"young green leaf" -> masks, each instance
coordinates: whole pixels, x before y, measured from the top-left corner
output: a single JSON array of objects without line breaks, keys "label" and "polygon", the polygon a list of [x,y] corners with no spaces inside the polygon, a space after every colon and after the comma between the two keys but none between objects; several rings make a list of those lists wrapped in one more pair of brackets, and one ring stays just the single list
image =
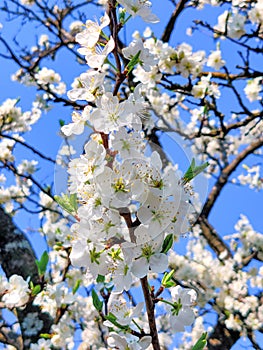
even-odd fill
[{"label": "young green leaf", "polygon": [[49,257],[47,251],[44,251],[44,252],[41,257],[40,260],[35,260],[38,269],[38,273],[41,277],[42,276],[45,274],[47,268],[48,260],[49,262]]},{"label": "young green leaf", "polygon": [[41,290],[41,286],[39,285],[37,285],[33,287],[32,292],[32,296],[34,296],[38,294]]},{"label": "young green leaf", "polygon": [[198,340],[192,349],[193,350],[203,350],[207,343],[206,339],[207,335],[207,332],[203,333],[202,333],[201,337]]},{"label": "young green leaf", "polygon": [[76,293],[79,288],[81,284],[81,280],[79,279],[78,279],[75,284],[72,291],[74,295]]},{"label": "young green leaf", "polygon": [[126,69],[128,72],[129,74],[132,71],[136,64],[140,62],[139,55],[140,57],[141,51],[138,51],[131,59],[128,64],[127,63]]},{"label": "young green leaf", "polygon": [[104,283],[105,281],[105,276],[99,274],[97,277],[96,282],[99,283]]},{"label": "young green leaf", "polygon": [[182,179],[183,180],[183,184],[185,184],[189,182],[195,177],[203,171],[209,164],[208,162],[205,163],[199,166],[196,166],[195,164],[195,160],[193,157],[191,164],[184,175]]},{"label": "young green leaf", "polygon": [[164,240],[162,247],[161,253],[165,253],[166,254],[172,246],[173,244],[173,234],[168,234]]},{"label": "young green leaf", "polygon": [[69,198],[71,206],[72,206],[73,209],[74,207],[74,211],[77,212],[78,208],[77,194],[75,193],[73,194],[71,194]]},{"label": "young green leaf", "polygon": [[96,310],[100,312],[102,310],[103,304],[103,303],[99,298],[94,288],[92,291],[92,296],[93,304]]},{"label": "young green leaf", "polygon": [[117,322],[117,318],[114,314],[110,313],[109,314],[104,316],[106,320],[110,321],[111,323],[120,329],[127,331],[129,328],[129,326],[127,325],[121,325],[121,324]]},{"label": "young green leaf", "polygon": [[60,127],[64,126],[65,125],[65,121],[61,119],[59,119],[59,123]]},{"label": "young green leaf", "polygon": [[175,286],[175,283],[171,280],[173,276],[174,272],[173,268],[168,274],[167,271],[164,275],[161,283],[164,287],[169,288]]},{"label": "young green leaf", "polygon": [[40,337],[46,339],[51,339],[52,337],[52,335],[47,333],[42,333],[41,332]]},{"label": "young green leaf", "polygon": [[68,195],[63,193],[62,192],[61,196],[55,195],[54,197],[57,203],[66,211],[70,214],[73,215],[77,213],[78,205],[77,199],[77,195],[75,194]]},{"label": "young green leaf", "polygon": [[119,21],[123,26],[125,19],[125,15],[127,14],[123,11],[122,10],[119,14]]}]

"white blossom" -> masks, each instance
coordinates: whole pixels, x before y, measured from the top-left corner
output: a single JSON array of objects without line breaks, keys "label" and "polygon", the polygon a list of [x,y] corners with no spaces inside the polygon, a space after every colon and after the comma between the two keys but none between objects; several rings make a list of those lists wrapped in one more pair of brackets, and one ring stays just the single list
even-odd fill
[{"label": "white blossom", "polygon": [[9,279],[7,286],[7,291],[4,295],[2,299],[2,300],[8,308],[18,307],[22,307],[26,305],[26,304],[29,299],[29,293],[30,291],[28,286],[28,282],[25,281],[22,276],[21,276],[14,274]]},{"label": "white blossom", "polygon": [[150,8],[151,4],[151,2],[147,0],[121,0],[117,2],[123,6],[128,13],[134,17],[138,15],[139,16],[146,22],[155,23],[159,22],[159,18],[151,12]]},{"label": "white blossom", "polygon": [[221,51],[218,49],[216,50],[211,52],[211,53],[208,58],[207,62],[207,66],[210,67],[215,68],[213,69],[218,70],[224,66],[226,62],[222,59],[221,55]]},{"label": "white blossom", "polygon": [[101,132],[108,133],[111,131],[118,130],[122,126],[129,125],[132,121],[133,117],[131,113],[127,107],[127,101],[119,102],[117,96],[113,96],[111,92],[107,92],[97,100],[97,106],[98,108],[93,111],[90,117],[90,121],[94,126],[95,130]]},{"label": "white blossom", "polygon": [[180,286],[176,286],[171,289],[172,302],[176,304],[173,309],[168,304],[168,310],[170,307],[170,320],[171,328],[173,332],[180,332],[184,331],[184,327],[191,325],[194,321],[194,313],[191,307],[196,302],[197,296],[196,292],[192,289],[184,289]]},{"label": "white blossom", "polygon": [[109,17],[108,16],[106,12],[100,19],[100,24],[96,22],[90,21],[92,20],[87,20],[85,24],[85,28],[82,32],[77,34],[76,36],[76,40],[80,45],[91,49],[92,48],[96,45],[99,39],[102,29],[109,25],[110,21]]},{"label": "white blossom", "polygon": [[247,81],[247,84],[245,88],[244,89],[246,96],[250,102],[251,102],[263,99],[262,98],[259,94],[262,90],[262,78],[260,77],[258,77]]}]

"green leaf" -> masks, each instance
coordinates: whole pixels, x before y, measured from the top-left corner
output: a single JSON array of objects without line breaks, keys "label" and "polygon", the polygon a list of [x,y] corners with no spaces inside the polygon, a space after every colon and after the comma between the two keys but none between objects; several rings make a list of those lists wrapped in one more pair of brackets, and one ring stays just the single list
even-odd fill
[{"label": "green leaf", "polygon": [[69,198],[70,202],[70,203],[74,209],[75,212],[77,212],[78,208],[77,194],[75,193],[76,194],[71,194]]},{"label": "green leaf", "polygon": [[182,179],[183,179],[183,184],[185,184],[190,181],[204,170],[209,164],[208,162],[205,163],[199,166],[196,166],[195,164],[195,160],[193,157],[191,164],[184,175]]},{"label": "green leaf", "polygon": [[39,285],[37,285],[33,287],[32,291],[32,295],[34,296],[38,294],[40,291],[41,293],[41,286]]},{"label": "green leaf", "polygon": [[203,347],[205,347],[207,343],[206,339],[207,335],[207,332],[203,333],[202,333],[201,337],[198,340],[192,349],[193,350],[201,350],[205,348]]},{"label": "green leaf", "polygon": [[48,260],[49,262],[49,257],[47,251],[44,251],[44,252],[41,257],[40,260],[35,260],[36,264],[38,268],[38,274],[41,276],[45,274],[47,268]]},{"label": "green leaf", "polygon": [[55,195],[54,197],[57,203],[66,211],[70,214],[76,214],[77,212],[78,207],[77,196],[76,194],[67,195],[67,194],[62,193],[61,196]]},{"label": "green leaf", "polygon": [[129,62],[126,67],[126,69],[128,72],[128,74],[132,71],[136,64],[140,62],[139,55],[140,57],[141,51],[141,50],[133,56]]},{"label": "green leaf", "polygon": [[164,275],[161,283],[164,287],[169,288],[175,286],[175,283],[171,280],[173,276],[174,272],[173,268],[168,274],[167,271]]},{"label": "green leaf", "polygon": [[79,279],[78,279],[75,284],[72,291],[74,295],[76,293],[79,288],[81,284],[81,280]]},{"label": "green leaf", "polygon": [[59,119],[59,123],[60,127],[64,126],[65,125],[65,121],[61,119]]},{"label": "green leaf", "polygon": [[117,319],[117,317],[113,314],[110,312],[109,311],[108,315],[105,315],[105,318],[111,322],[114,323]]},{"label": "green leaf", "polygon": [[124,24],[125,18],[126,13],[123,11],[119,13],[119,22],[122,24]]},{"label": "green leaf", "polygon": [[97,277],[96,282],[99,283],[104,283],[105,281],[105,276],[99,274]]},{"label": "green leaf", "polygon": [[127,325],[123,325],[119,324],[116,320],[117,320],[117,318],[114,314],[110,313],[109,314],[104,316],[106,320],[110,321],[111,323],[120,329],[125,330],[125,331],[129,330],[129,326]]},{"label": "green leaf", "polygon": [[166,254],[172,246],[173,244],[173,234],[168,234],[164,240],[162,247],[161,253],[165,253]]},{"label": "green leaf", "polygon": [[176,285],[173,281],[170,281],[166,282],[165,286],[166,288],[170,288],[176,286]]},{"label": "green leaf", "polygon": [[51,339],[52,338],[51,334],[46,333],[42,333],[41,332],[40,337],[46,339]]},{"label": "green leaf", "polygon": [[103,304],[103,303],[99,298],[94,288],[92,291],[92,296],[93,304],[96,310],[100,312],[102,310]]}]

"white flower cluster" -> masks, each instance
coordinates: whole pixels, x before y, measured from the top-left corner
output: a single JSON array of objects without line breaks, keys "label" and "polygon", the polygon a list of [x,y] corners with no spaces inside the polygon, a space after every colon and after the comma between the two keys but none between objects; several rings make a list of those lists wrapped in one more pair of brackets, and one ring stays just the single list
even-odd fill
[{"label": "white flower cluster", "polygon": [[226,35],[230,37],[231,38],[238,39],[243,35],[245,34],[245,26],[246,18],[243,14],[239,13],[237,9],[235,8],[230,12],[227,10],[222,14],[218,17],[218,24],[213,29],[221,33],[216,35],[218,35],[218,36],[222,35]]},{"label": "white flower cluster", "polygon": [[16,99],[8,99],[0,105],[0,127],[2,132],[25,132],[31,130],[30,125],[34,124],[40,118],[41,114],[41,110],[35,107],[33,107],[31,111],[22,112],[21,108],[16,106],[20,100]]},{"label": "white flower cluster", "polygon": [[194,86],[192,90],[193,96],[196,98],[203,98],[206,96],[214,96],[215,98],[219,98],[220,96],[220,92],[217,84],[211,84],[210,81],[211,76],[208,75],[207,77],[201,77],[201,80],[195,85]]},{"label": "white flower cluster", "polygon": [[247,81],[247,84],[245,88],[244,87],[244,91],[249,101],[251,102],[259,100],[262,100],[262,96],[259,95],[260,92],[262,92],[262,77],[257,77],[259,78],[252,79]]},{"label": "white flower cluster", "polygon": [[212,51],[207,60],[207,66],[214,68],[215,70],[219,70],[222,66],[224,66],[226,62],[222,59],[221,53],[220,49],[216,49],[218,50]]},{"label": "white flower cluster", "polygon": [[[259,165],[257,165],[250,167],[244,164],[243,167],[246,172],[244,175],[244,173],[239,175],[237,178],[240,183],[240,184],[249,186],[249,188],[254,189],[261,190],[263,187],[263,179],[261,175],[261,169]],[[236,179],[234,179],[234,184],[236,181]]]},{"label": "white flower cluster", "polygon": [[[217,37],[219,36],[222,40],[226,36],[234,39],[238,39],[247,33],[246,25],[250,22],[253,26],[257,25],[261,25],[263,21],[263,4],[261,0],[254,1],[252,2],[239,0],[241,1],[231,1],[232,8],[223,12],[218,18],[218,22],[214,29],[218,32],[214,35]],[[214,6],[219,5],[220,1],[214,0],[210,4]]]},{"label": "white flower cluster", "polygon": [[[261,259],[263,255],[263,248],[262,250],[263,242],[263,238],[261,233],[255,231],[251,225],[248,219],[245,215],[241,215],[239,220],[235,226],[236,231],[238,232],[233,235],[233,239],[237,240],[237,239],[241,241],[243,247],[242,248],[242,254],[244,257],[254,251],[257,251],[258,257]],[[236,247],[235,245],[236,249],[238,249],[237,245]],[[240,248],[239,251],[240,253]]]},{"label": "white flower cluster", "polygon": [[13,275],[9,278],[8,282],[4,277],[1,276],[0,285],[0,297],[2,296],[1,300],[7,308],[21,307],[25,306],[30,296],[30,290],[28,286],[28,282],[24,280],[21,276],[17,275]]},{"label": "white flower cluster", "polygon": [[[79,205],[74,215],[78,221],[71,226],[71,247],[70,259],[73,267],[84,267],[95,281],[102,276],[113,285],[113,295],[129,290],[133,284],[150,273],[162,273],[168,268],[168,256],[163,244],[169,237],[172,241],[175,237],[188,230],[188,215],[190,208],[190,195],[182,182],[179,174],[171,166],[164,168],[159,154],[155,151],[150,154],[142,127],[147,105],[143,92],[148,83],[142,81],[124,101],[110,91],[110,87],[105,81],[104,63],[115,46],[112,37],[108,38],[101,49],[101,32],[110,22],[106,13],[98,23],[88,20],[83,31],[76,35],[76,40],[81,46],[78,50],[85,58],[91,69],[81,75],[72,85],[73,89],[68,92],[68,97],[73,101],[80,100],[92,102],[92,108],[89,104],[80,112],[72,112],[72,123],[62,126],[62,131],[65,136],[78,135],[83,133],[87,124],[95,131],[85,145],[83,154],[69,162],[69,194],[77,197]],[[193,322],[194,315],[191,307],[197,298],[195,292],[176,288],[172,293],[172,298],[167,309],[171,316],[171,323],[176,325],[173,331],[181,331]],[[130,61],[139,53],[139,67],[146,73],[157,67],[157,59],[144,44],[141,39],[136,39],[122,52]],[[119,330],[110,334],[109,345],[120,348],[141,349],[147,348],[151,342],[151,337],[147,336],[139,339]],[[118,301],[113,303],[111,311],[119,324],[131,327],[131,319],[141,314],[142,305],[138,304],[135,311],[124,309]],[[56,302],[67,303],[56,291]],[[109,320],[103,324],[111,327],[116,325],[114,320]],[[69,336],[59,333],[61,343]],[[64,346],[60,343],[54,343],[55,346]],[[140,1],[140,7],[145,3]],[[126,4],[123,0],[122,7]]]},{"label": "white flower cluster", "polygon": [[[25,202],[27,198],[31,192],[32,181],[28,178],[24,178],[23,176],[28,176],[36,171],[35,165],[36,167],[37,162],[33,160],[32,161],[24,160],[17,166],[18,173],[23,177],[17,176],[15,178],[16,185],[3,186],[6,182],[6,177],[3,173],[1,178],[0,193],[0,204],[4,204],[5,208],[8,213],[12,213],[16,203],[20,204]],[[4,139],[0,144],[0,153],[2,149],[2,157],[0,157],[0,161],[7,161],[12,162],[15,158],[12,152],[14,146],[16,141]]]},{"label": "white flower cluster", "polygon": [[225,260],[223,264],[210,253],[205,247],[205,241],[198,236],[198,232],[195,232],[195,238],[188,243],[186,256],[181,256],[173,251],[170,255],[169,260],[170,267],[175,269],[177,278],[187,281],[197,287],[199,291],[198,305],[205,305],[211,298],[216,299],[218,306],[224,309],[225,318],[224,320],[227,328],[241,331],[245,334],[247,329],[259,330],[262,326],[263,318],[263,309],[258,302],[258,298],[254,295],[250,295],[250,286],[257,288],[262,289],[262,281],[260,277],[260,272],[253,269],[250,271],[239,270],[237,274],[235,270],[238,265],[242,263],[242,259],[246,257],[256,250],[260,259],[262,259],[262,235],[254,230],[246,217],[243,214],[234,228],[238,231],[224,239],[231,239],[231,246],[234,252],[233,258]]},{"label": "white flower cluster", "polygon": [[[59,74],[54,71],[53,69],[49,69],[45,67],[44,67],[38,71],[35,75],[36,83],[42,86],[48,86],[48,87],[52,93],[53,92],[59,95],[60,95],[64,94],[66,90],[66,86],[64,82],[61,82],[61,78]],[[46,98],[52,98],[52,96],[48,92]]]},{"label": "white flower cluster", "polygon": [[[63,95],[66,91],[66,84],[61,80],[61,76],[52,69],[46,67],[42,67],[44,68],[40,68],[35,72],[34,77],[28,73],[26,73],[21,67],[16,73],[12,75],[12,80],[17,81],[27,86],[34,86],[39,87],[46,91],[41,97],[37,97],[34,105],[44,110],[44,101],[51,99],[53,99],[53,94],[59,95]],[[42,35],[39,40],[39,45],[43,45],[46,49],[49,45],[48,36]],[[37,47],[33,47],[32,50],[37,51],[40,49]]]}]

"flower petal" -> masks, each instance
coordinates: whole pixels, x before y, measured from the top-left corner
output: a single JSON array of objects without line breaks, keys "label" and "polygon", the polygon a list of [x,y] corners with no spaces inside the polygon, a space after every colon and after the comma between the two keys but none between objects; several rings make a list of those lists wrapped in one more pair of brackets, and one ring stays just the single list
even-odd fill
[{"label": "flower petal", "polygon": [[133,261],[131,269],[131,271],[136,277],[141,278],[147,275],[147,274],[149,270],[149,263],[148,263],[146,258],[142,257],[138,259]]}]

